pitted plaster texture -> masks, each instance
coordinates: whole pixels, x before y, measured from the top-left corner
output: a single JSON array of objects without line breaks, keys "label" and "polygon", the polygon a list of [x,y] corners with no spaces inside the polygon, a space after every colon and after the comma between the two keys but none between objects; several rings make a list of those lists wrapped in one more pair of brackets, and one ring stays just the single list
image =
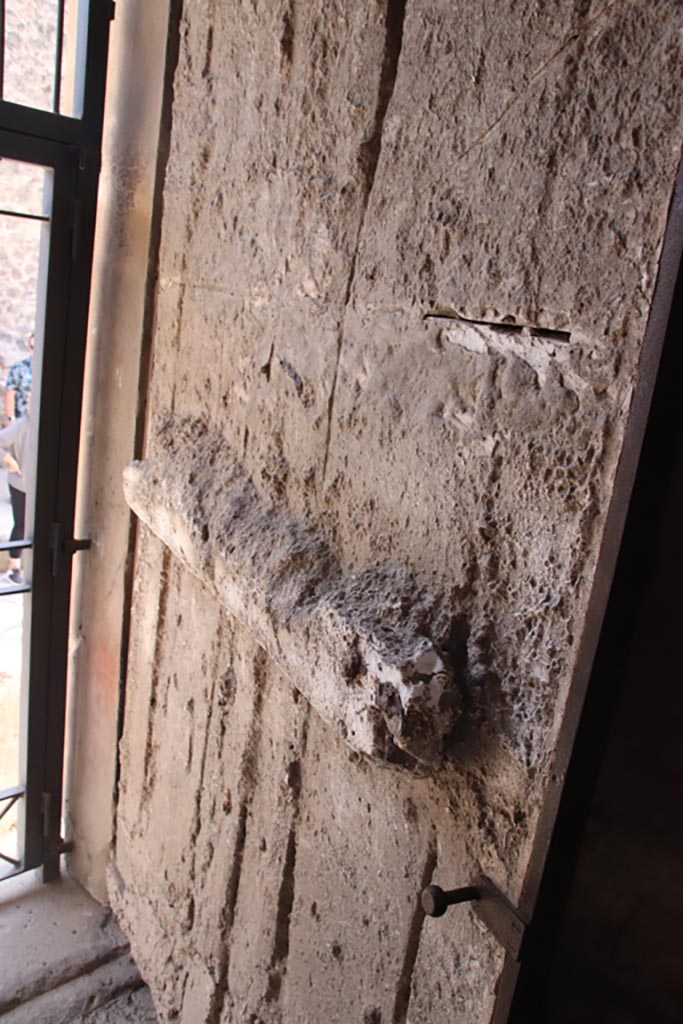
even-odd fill
[{"label": "pitted plaster texture", "polygon": [[337,729],[352,749],[384,763],[425,771],[440,762],[445,738],[453,731],[463,700],[452,666],[442,647],[431,636],[439,614],[409,576],[392,566],[381,566],[353,577],[345,577],[326,543],[290,515],[264,503],[219,434],[207,433],[202,423],[169,422],[165,428],[165,453],[128,467],[125,476],[126,496],[133,510],[215,594],[229,613],[245,625],[332,727]]},{"label": "pitted plaster texture", "polygon": [[[211,577],[145,532],[138,565],[124,737],[115,901],[159,1006],[182,1021],[488,1022],[503,951],[466,908],[448,916],[448,927],[421,920],[415,897],[424,883],[463,884],[483,870],[515,900],[520,891],[575,661],[639,359],[683,132],[679,87],[681,10],[663,2],[454,4],[184,4],[164,212],[146,464],[163,457],[165,424],[199,420],[241,464],[259,502],[313,531],[348,577],[389,564],[408,574],[440,610],[439,641],[461,680],[464,707],[431,778],[411,778],[359,760],[306,700],[306,669],[285,672],[219,604]],[[180,469],[190,468],[179,436]]]},{"label": "pitted plaster texture", "polygon": [[[455,871],[474,870],[484,849],[469,842],[480,810],[467,794],[459,800],[454,770],[446,768],[452,796],[447,802],[443,782],[382,770],[356,757],[241,628],[232,627],[214,597],[145,531],[141,545],[132,658],[141,664],[154,655],[155,672],[136,688],[136,700],[152,709],[148,720],[138,715],[123,740],[123,776],[116,863],[110,889],[114,909],[132,941],[132,949],[143,976],[150,979],[160,1020],[312,1020],[319,1014],[341,1024],[376,1009],[383,1021],[407,1011],[412,967],[418,955],[448,963],[466,946],[471,964],[457,986],[449,980],[421,996],[434,1019],[447,1019],[455,988],[462,1007],[490,1006],[494,992],[472,966],[486,962],[489,980],[501,966],[502,950],[468,910],[446,930],[426,927],[415,898],[415,887],[432,880],[445,884]],[[161,582],[162,606],[154,609],[144,594],[154,580]],[[501,872],[501,857],[490,843],[484,859],[490,871]],[[354,981],[342,1002],[338,988],[352,972]]]}]

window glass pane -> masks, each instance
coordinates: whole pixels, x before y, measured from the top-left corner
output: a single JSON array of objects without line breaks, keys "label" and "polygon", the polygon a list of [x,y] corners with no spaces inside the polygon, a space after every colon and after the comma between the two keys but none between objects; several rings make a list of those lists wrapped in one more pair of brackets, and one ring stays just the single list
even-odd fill
[{"label": "window glass pane", "polygon": [[[0,157],[0,210],[3,215],[12,214],[25,214],[43,218],[43,185],[45,173],[44,168]],[[33,276],[35,277],[36,269],[34,265]],[[36,262],[28,260],[32,265]]]},{"label": "window glass pane", "polygon": [[[25,721],[27,712],[29,629],[31,609],[31,555],[39,394],[53,175],[50,169],[5,159],[0,162],[0,384],[0,597],[0,792],[26,784]],[[13,870],[12,860],[19,859],[23,845],[21,831],[23,799],[0,818],[0,875]],[[0,816],[9,803],[0,799]]]},{"label": "window glass pane", "polygon": [[3,99],[42,110],[78,117],[82,116],[82,109],[88,12],[88,0],[5,0],[5,30]]}]

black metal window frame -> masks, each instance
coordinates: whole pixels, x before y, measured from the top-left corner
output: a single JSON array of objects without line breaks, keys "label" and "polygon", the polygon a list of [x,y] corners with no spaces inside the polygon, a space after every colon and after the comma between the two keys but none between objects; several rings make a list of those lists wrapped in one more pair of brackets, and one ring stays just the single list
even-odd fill
[{"label": "black metal window frame", "polygon": [[112,0],[91,0],[88,15],[83,114],[79,119],[0,100],[0,157],[40,165],[53,171],[53,192],[46,288],[35,499],[35,522],[32,542],[3,543],[4,550],[32,547],[32,558],[29,690],[24,741],[26,752],[26,783],[0,793],[0,817],[18,803],[20,807],[20,857],[5,876],[42,866],[45,881],[58,877],[60,856],[66,847],[61,833],[69,611],[71,583],[71,556],[86,545],[73,538],[83,382],[98,181],[99,177],[109,30],[114,11]]},{"label": "black metal window frame", "polygon": [[[75,145],[94,145],[99,152],[102,133],[102,126],[109,32],[109,26],[115,12],[114,0],[89,0],[88,24],[83,92],[83,112],[81,117],[72,117],[49,111],[32,108],[0,98],[0,128],[20,134],[28,134],[46,140]],[[4,14],[5,0],[0,0],[0,27],[4,44]],[[61,52],[58,45],[57,61],[60,69],[55,71],[55,81],[61,68]],[[4,45],[2,45],[1,68],[4,64]],[[59,103],[59,96],[55,90],[54,102]]]}]

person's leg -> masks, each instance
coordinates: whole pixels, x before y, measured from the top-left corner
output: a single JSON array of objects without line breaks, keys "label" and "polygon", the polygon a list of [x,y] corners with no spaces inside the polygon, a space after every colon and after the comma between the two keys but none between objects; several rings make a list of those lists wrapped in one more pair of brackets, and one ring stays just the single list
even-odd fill
[{"label": "person's leg", "polygon": [[[25,517],[25,505],[26,497],[24,492],[14,487],[10,484],[9,489],[14,521],[13,529],[10,538],[11,541],[24,539]],[[9,561],[9,571],[20,570],[21,566],[21,555],[17,556],[11,555]]]}]

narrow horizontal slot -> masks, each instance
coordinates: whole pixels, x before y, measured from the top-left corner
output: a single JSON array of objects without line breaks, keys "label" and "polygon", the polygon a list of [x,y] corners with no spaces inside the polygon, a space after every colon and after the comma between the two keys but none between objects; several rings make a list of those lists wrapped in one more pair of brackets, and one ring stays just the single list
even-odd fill
[{"label": "narrow horizontal slot", "polygon": [[530,332],[531,336],[560,342],[568,342],[571,336],[569,332],[561,330],[538,328],[530,328]]},{"label": "narrow horizontal slot", "polygon": [[423,320],[438,319],[485,327],[499,333],[518,334],[527,330],[532,337],[566,343],[571,339],[571,333],[563,330],[539,327],[506,320],[496,321],[468,318],[451,311],[437,311],[428,311],[423,316]]}]

